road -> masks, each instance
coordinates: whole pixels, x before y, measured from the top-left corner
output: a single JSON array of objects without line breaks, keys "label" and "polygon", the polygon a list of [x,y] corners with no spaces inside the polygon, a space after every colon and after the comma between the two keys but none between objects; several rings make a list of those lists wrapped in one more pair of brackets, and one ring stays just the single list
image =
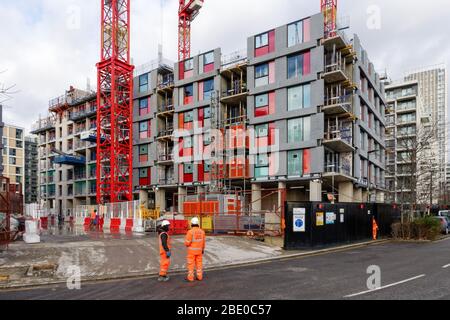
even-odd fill
[{"label": "road", "polygon": [[[13,291],[0,291],[0,300],[21,299],[156,299],[184,299],[188,300],[219,299],[229,300],[260,299],[383,299],[393,300],[400,299],[450,299],[450,238],[439,242],[422,244],[414,243],[387,243],[327,254],[227,269],[208,272],[203,282],[185,283],[183,275],[175,275],[168,283],[158,283],[155,278],[145,278],[93,283],[81,283],[81,290],[70,290],[61,285]],[[368,291],[367,282],[369,275],[366,270],[372,265],[379,266],[381,273],[381,288]]]}]

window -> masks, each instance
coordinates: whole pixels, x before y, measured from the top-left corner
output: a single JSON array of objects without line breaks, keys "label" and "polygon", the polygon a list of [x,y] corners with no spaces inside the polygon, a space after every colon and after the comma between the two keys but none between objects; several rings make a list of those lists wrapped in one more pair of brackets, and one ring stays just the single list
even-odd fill
[{"label": "window", "polygon": [[139,146],[139,162],[147,162],[148,160],[148,145],[143,145]]},{"label": "window", "polygon": [[191,59],[185,60],[184,65],[184,70],[185,72],[190,71],[194,69],[194,61],[192,57]]},{"label": "window", "polygon": [[203,82],[203,100],[211,100],[212,95],[214,91],[214,79],[210,79]]},{"label": "window", "polygon": [[16,147],[19,148],[23,148],[23,146],[22,141],[18,140],[20,141],[16,141]]},{"label": "window", "polygon": [[269,95],[267,94],[261,94],[263,95],[259,95],[255,96],[255,106],[256,108],[265,107],[269,105]]},{"label": "window", "polygon": [[302,171],[303,165],[303,151],[301,150],[297,150],[295,151],[289,151],[288,154],[288,176],[302,176],[303,174],[303,169]]},{"label": "window", "polygon": [[292,47],[292,46],[305,42],[310,41],[310,19],[304,19],[306,20],[299,21],[288,25],[288,47]]},{"label": "window", "polygon": [[139,92],[147,92],[149,88],[148,85],[148,74],[144,74],[139,76]]},{"label": "window", "polygon": [[20,129],[16,129],[16,139],[22,139],[23,131]]},{"label": "window", "polygon": [[259,154],[256,156],[255,171],[255,176],[256,178],[261,177],[267,177],[269,174],[269,156],[266,154]]},{"label": "window", "polygon": [[268,33],[266,33],[256,36],[255,37],[255,48],[257,49],[262,47],[270,45],[269,44],[269,37]]},{"label": "window", "polygon": [[16,174],[20,175],[21,173],[21,168],[20,167],[16,167]]},{"label": "window", "polygon": [[148,99],[146,98],[144,99],[140,99],[139,102],[139,115],[141,116],[145,115],[149,113],[148,106]]},{"label": "window", "polygon": [[210,119],[211,117],[211,108],[209,107],[205,107],[204,110],[204,119]]},{"label": "window", "polygon": [[145,122],[140,122],[139,127],[139,135],[141,139],[151,138],[150,137],[150,121],[143,121]]},{"label": "window", "polygon": [[194,165],[190,163],[189,164],[185,164],[184,167],[184,174],[193,174],[194,169]]},{"label": "window", "polygon": [[205,133],[203,136],[203,142],[204,146],[206,146],[210,145],[212,141],[211,142],[211,137],[210,133]]},{"label": "window", "polygon": [[311,107],[310,94],[310,86],[309,84],[307,85],[300,86],[289,88],[288,91],[288,111],[296,110]]},{"label": "window", "polygon": [[263,137],[267,137],[268,135],[269,125],[267,124],[262,124],[264,125],[259,125],[255,126],[256,137],[258,138]]},{"label": "window", "polygon": [[184,137],[183,142],[183,148],[187,149],[188,148],[192,148],[193,146],[193,140],[192,136],[188,136],[190,137]]},{"label": "window", "polygon": [[16,149],[12,148],[9,148],[9,155],[12,156],[16,156]]},{"label": "window", "polygon": [[144,185],[149,185],[150,183],[150,172],[148,168],[142,168],[140,169],[139,170],[139,183],[141,186]]},{"label": "window", "polygon": [[214,63],[214,53],[212,50],[211,52],[204,54],[203,59],[203,64],[206,65]]},{"label": "window", "polygon": [[193,111],[188,111],[190,112],[185,112],[184,115],[184,123],[192,122],[194,117],[193,115]]},{"label": "window", "polygon": [[255,85],[256,87],[264,85],[267,85],[269,82],[269,64],[266,63],[255,67]]},{"label": "window", "polygon": [[267,115],[275,113],[274,112],[275,92],[270,92],[272,93],[268,93],[255,96],[255,117],[267,116]]},{"label": "window", "polygon": [[10,157],[9,160],[10,160],[10,164],[15,165],[16,163],[16,158],[12,157]]},{"label": "window", "polygon": [[211,171],[211,162],[209,161],[204,161],[204,167],[203,171],[206,173],[207,173]]},{"label": "window", "polygon": [[306,52],[306,53],[288,57],[288,79],[301,77],[302,76],[310,73],[310,52]]},{"label": "window", "polygon": [[288,120],[288,143],[296,143],[300,142],[307,141],[310,139],[310,117],[305,117],[303,118],[299,118]]},{"label": "window", "polygon": [[192,103],[193,101],[193,84],[189,84],[191,85],[188,85],[183,88],[184,100],[184,105],[187,105]]}]

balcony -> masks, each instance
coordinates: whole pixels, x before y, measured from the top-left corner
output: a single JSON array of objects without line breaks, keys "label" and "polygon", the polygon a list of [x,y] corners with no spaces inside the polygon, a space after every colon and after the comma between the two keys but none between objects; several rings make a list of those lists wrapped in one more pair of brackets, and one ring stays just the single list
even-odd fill
[{"label": "balcony", "polygon": [[86,180],[86,172],[83,172],[79,173],[75,173],[74,176],[74,180]]},{"label": "balcony", "polygon": [[81,197],[86,195],[86,193],[85,188],[75,188],[75,192],[74,193],[75,197]]},{"label": "balcony", "polygon": [[352,177],[351,168],[351,166],[349,165],[337,163],[326,163],[324,167],[324,172],[323,177],[326,178],[330,178],[334,179],[335,182],[344,182],[355,181],[355,178]]},{"label": "balcony", "polygon": [[325,71],[323,75],[323,79],[324,79],[326,83],[330,84],[331,83],[344,82],[348,82],[352,79],[351,75],[347,73],[346,68],[346,64],[345,60],[340,52],[334,54],[330,54],[325,57]]},{"label": "balcony", "polygon": [[97,111],[97,107],[95,106],[93,107],[86,109],[88,110],[83,110],[78,112],[74,112],[70,113],[69,117],[69,121],[70,120],[75,122],[76,121],[82,120],[88,117],[95,115]]},{"label": "balcony", "polygon": [[169,152],[164,154],[160,154],[158,158],[158,163],[162,165],[166,164],[170,164],[174,161],[173,150],[169,150]]},{"label": "balcony", "polygon": [[160,91],[172,91],[174,87],[174,75],[172,74],[168,74],[161,77],[160,78],[157,85],[157,90]]},{"label": "balcony", "polygon": [[349,127],[342,127],[330,126],[325,134],[325,139],[324,137],[323,145],[339,153],[345,153],[352,152],[355,150],[352,144],[352,129]]},{"label": "balcony", "polygon": [[159,184],[160,185],[164,186],[164,185],[168,186],[166,185],[176,185],[176,182],[174,177],[170,177],[166,178],[161,178],[158,180]]},{"label": "balcony", "polygon": [[353,94],[348,94],[346,95],[340,96],[326,97],[325,100],[325,105],[324,103],[323,111],[326,115],[330,115],[345,114],[351,115],[352,113]]},{"label": "balcony", "polygon": [[158,140],[171,140],[174,130],[173,128],[174,127],[162,130],[159,131],[157,137]]},{"label": "balcony", "polygon": [[229,104],[238,103],[243,100],[247,98],[248,89],[247,84],[246,82],[238,80],[236,80],[230,86],[229,85],[227,90],[223,91],[222,90],[222,94],[221,101]]},{"label": "balcony", "polygon": [[[33,124],[31,132],[31,134],[37,134],[42,133],[46,131],[51,129],[55,129],[56,119],[52,117],[47,117],[49,118],[41,119],[34,124]],[[41,142],[41,144],[46,142],[44,141],[45,142]]]},{"label": "balcony", "polygon": [[168,101],[158,106],[158,115],[162,116],[173,115],[174,111],[173,99],[169,99]]}]

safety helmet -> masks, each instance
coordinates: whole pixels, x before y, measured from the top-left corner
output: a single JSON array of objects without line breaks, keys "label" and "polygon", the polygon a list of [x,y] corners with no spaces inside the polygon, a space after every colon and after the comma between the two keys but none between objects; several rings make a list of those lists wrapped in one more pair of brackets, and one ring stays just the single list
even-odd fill
[{"label": "safety helmet", "polygon": [[165,220],[161,222],[161,227],[169,226],[170,224],[171,223],[167,220]]},{"label": "safety helmet", "polygon": [[191,225],[199,225],[199,219],[196,217],[195,217],[191,219]]}]

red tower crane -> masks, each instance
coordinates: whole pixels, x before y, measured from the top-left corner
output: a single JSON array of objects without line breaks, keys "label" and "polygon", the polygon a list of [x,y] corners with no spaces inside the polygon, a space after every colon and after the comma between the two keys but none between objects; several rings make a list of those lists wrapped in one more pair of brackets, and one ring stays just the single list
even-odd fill
[{"label": "red tower crane", "polygon": [[191,30],[191,23],[199,13],[199,12],[203,5],[204,0],[179,0],[179,33],[178,56],[178,61],[183,61],[190,58],[191,40],[190,34]]},{"label": "red tower crane", "polygon": [[97,203],[102,204],[109,202],[127,201],[132,200],[132,113],[133,75],[134,66],[130,65],[130,0],[101,0],[101,60],[97,65],[98,72],[97,95],[97,185]]},{"label": "red tower crane", "polygon": [[324,17],[325,34],[325,38],[332,37],[336,35],[337,23],[337,4],[338,0],[321,0],[321,12],[323,13]]}]

